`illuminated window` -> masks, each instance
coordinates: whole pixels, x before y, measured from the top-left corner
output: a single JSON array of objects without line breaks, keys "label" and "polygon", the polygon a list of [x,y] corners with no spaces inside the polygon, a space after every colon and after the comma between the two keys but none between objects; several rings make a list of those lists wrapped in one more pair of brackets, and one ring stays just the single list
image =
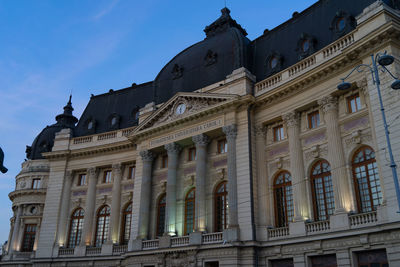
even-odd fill
[{"label": "illuminated window", "polygon": [[112,179],[112,171],[110,170],[106,170],[105,172],[104,170],[103,183],[111,183]]},{"label": "illuminated window", "polygon": [[227,143],[226,139],[222,139],[224,140],[219,140],[217,144],[217,150],[218,154],[222,154],[227,153]]},{"label": "illuminated window", "polygon": [[32,180],[32,183],[31,188],[34,189],[39,189],[40,187],[40,183],[41,179],[36,178]]},{"label": "illuminated window", "polygon": [[284,139],[284,130],[283,125],[279,125],[279,126],[273,128],[273,134],[274,140],[275,142],[280,141]]},{"label": "illuminated window", "polygon": [[224,182],[220,183],[217,187],[214,194],[214,228],[215,232],[220,232],[227,228],[228,218],[227,220],[228,212],[227,191],[227,184],[224,180]]},{"label": "illuminated window", "polygon": [[157,236],[161,236],[164,234],[165,228],[165,222],[166,204],[166,194],[164,194],[159,198],[157,208],[157,225],[156,234]]},{"label": "illuminated window", "polygon": [[288,225],[288,223],[292,221],[294,212],[292,189],[291,176],[289,172],[285,171],[279,173],[275,179],[274,186],[275,210],[275,219],[277,227],[284,227]]},{"label": "illuminated window", "polygon": [[308,121],[309,129],[312,129],[318,127],[320,124],[320,118],[319,111],[314,111],[316,112],[309,113],[308,116]]},{"label": "illuminated window", "polygon": [[130,166],[128,172],[128,179],[133,179],[135,178],[136,166],[134,165],[135,166]]},{"label": "illuminated window", "polygon": [[186,235],[192,232],[193,232],[194,228],[195,216],[195,190],[193,187],[187,194],[185,200],[185,213],[184,230],[184,234]]},{"label": "illuminated window", "polygon": [[196,148],[189,148],[188,153],[188,161],[195,161],[196,159]]},{"label": "illuminated window", "polygon": [[356,192],[358,208],[360,212],[368,212],[375,211],[377,206],[382,203],[382,194],[381,190],[377,164],[375,158],[375,153],[370,147],[364,146],[357,151],[354,156],[352,164],[354,185]]},{"label": "illuminated window", "polygon": [[78,179],[78,184],[76,185],[80,186],[83,186],[87,184],[86,178],[86,174],[79,174]]},{"label": "illuminated window", "polygon": [[121,236],[121,240],[122,244],[127,244],[130,238],[130,232],[131,224],[132,218],[131,220],[132,212],[132,202],[131,202],[129,203],[128,203],[123,211],[122,216]]},{"label": "illuminated window", "polygon": [[70,226],[68,242],[68,248],[73,248],[80,244],[82,232],[84,219],[84,210],[80,208],[73,212],[70,222]]},{"label": "illuminated window", "polygon": [[36,234],[37,226],[36,224],[26,224],[25,226],[23,238],[21,251],[24,252],[32,252],[33,250],[35,238]]},{"label": "illuminated window", "polygon": [[161,161],[161,168],[167,168],[168,166],[168,155],[163,155]]},{"label": "illuminated window", "polygon": [[105,205],[99,209],[97,216],[96,230],[95,241],[95,246],[97,247],[101,247],[101,246],[107,239],[108,232],[109,228],[110,210],[109,207]]},{"label": "illuminated window", "polygon": [[326,161],[322,160],[315,163],[312,168],[311,173],[311,180],[313,197],[314,211],[316,221],[324,220],[328,220],[329,215],[333,214],[335,208],[334,201],[334,196],[332,184],[330,164]]},{"label": "illuminated window", "polygon": [[361,104],[359,94],[355,94],[347,98],[348,109],[349,113],[353,113],[359,111],[361,108]]}]

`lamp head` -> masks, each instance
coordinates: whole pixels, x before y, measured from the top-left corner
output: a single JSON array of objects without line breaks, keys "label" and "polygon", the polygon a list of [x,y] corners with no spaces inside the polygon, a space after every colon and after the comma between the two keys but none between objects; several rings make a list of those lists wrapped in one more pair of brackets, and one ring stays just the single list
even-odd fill
[{"label": "lamp head", "polygon": [[391,85],[391,88],[395,90],[399,90],[400,88],[400,80],[396,79]]},{"label": "lamp head", "polygon": [[344,80],[342,80],[342,84],[341,82],[337,87],[337,89],[343,91],[343,90],[347,90],[351,88],[351,84],[347,82],[344,82]]},{"label": "lamp head", "polygon": [[390,55],[385,54],[381,56],[379,56],[378,61],[379,64],[383,66],[386,66],[392,64],[394,61],[394,57]]}]

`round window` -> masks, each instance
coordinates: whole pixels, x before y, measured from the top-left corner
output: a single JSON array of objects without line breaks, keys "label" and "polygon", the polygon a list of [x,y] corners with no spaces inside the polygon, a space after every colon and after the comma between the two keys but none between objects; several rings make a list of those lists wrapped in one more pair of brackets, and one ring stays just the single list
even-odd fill
[{"label": "round window", "polygon": [[89,121],[87,128],[90,130],[93,128],[93,121]]},{"label": "round window", "polygon": [[278,64],[278,60],[277,57],[276,58],[275,56],[271,58],[270,63],[270,67],[271,69],[275,68]]},{"label": "round window", "polygon": [[302,43],[302,50],[303,52],[307,52],[309,50],[310,46],[310,41],[308,40],[304,40]]},{"label": "round window", "polygon": [[345,19],[346,18],[342,17],[338,19],[336,23],[336,30],[339,31],[343,31],[346,25],[345,20]]}]

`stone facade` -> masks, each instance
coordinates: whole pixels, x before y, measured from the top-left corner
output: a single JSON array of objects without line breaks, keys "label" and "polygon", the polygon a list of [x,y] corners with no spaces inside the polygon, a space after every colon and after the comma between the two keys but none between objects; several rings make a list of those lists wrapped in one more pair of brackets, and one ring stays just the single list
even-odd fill
[{"label": "stone facade", "polygon": [[[357,27],[351,32],[292,66],[258,82],[248,70],[240,67],[224,80],[191,93],[179,93],[161,105],[148,105],[140,111],[139,126],[75,138],[69,128],[56,134],[52,151],[43,153],[45,159],[25,161],[16,179],[15,191],[10,193],[14,213],[9,238],[1,264],[7,266],[151,266],[319,266],[360,266],[363,253],[384,257],[391,266],[400,266],[400,218],[391,171],[389,166],[383,127],[376,88],[368,73],[355,73],[349,78],[353,87],[347,92],[338,92],[337,83],[358,63],[370,64],[370,55],[387,50],[391,55],[399,55],[400,14],[378,0],[357,17]],[[377,204],[369,210],[363,205],[354,176],[354,155],[366,147],[374,151],[381,194]],[[400,111],[400,92],[390,89],[391,77],[382,73],[382,95],[391,129],[392,144],[395,158],[400,158],[400,131],[395,121]],[[313,173],[317,162],[328,162],[331,182],[324,185],[325,192],[330,192],[334,205],[322,212]],[[23,252],[27,224],[36,226],[32,251]],[[81,208],[84,212],[81,231],[74,236],[72,214]],[[289,174],[290,184],[280,191],[277,179],[282,174]],[[357,110],[351,110],[350,97],[359,95]],[[388,68],[396,75],[400,74],[400,66],[397,61]],[[227,192],[224,204],[218,203],[220,187]],[[189,202],[189,192],[195,188],[195,202]],[[292,199],[279,202],[282,194]],[[189,205],[193,205],[193,218],[189,213]],[[108,230],[100,236],[101,227]],[[132,213],[125,213],[130,204]],[[315,265],[321,260],[327,265]]]}]

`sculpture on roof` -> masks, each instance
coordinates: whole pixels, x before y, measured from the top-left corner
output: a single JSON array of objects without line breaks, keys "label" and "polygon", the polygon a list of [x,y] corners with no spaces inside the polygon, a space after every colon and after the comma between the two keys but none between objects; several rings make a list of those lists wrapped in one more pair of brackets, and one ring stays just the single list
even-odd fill
[{"label": "sculpture on roof", "polygon": [[0,146],[0,171],[3,173],[5,173],[9,170],[3,165],[4,159],[4,153],[2,149],[1,148]]}]

